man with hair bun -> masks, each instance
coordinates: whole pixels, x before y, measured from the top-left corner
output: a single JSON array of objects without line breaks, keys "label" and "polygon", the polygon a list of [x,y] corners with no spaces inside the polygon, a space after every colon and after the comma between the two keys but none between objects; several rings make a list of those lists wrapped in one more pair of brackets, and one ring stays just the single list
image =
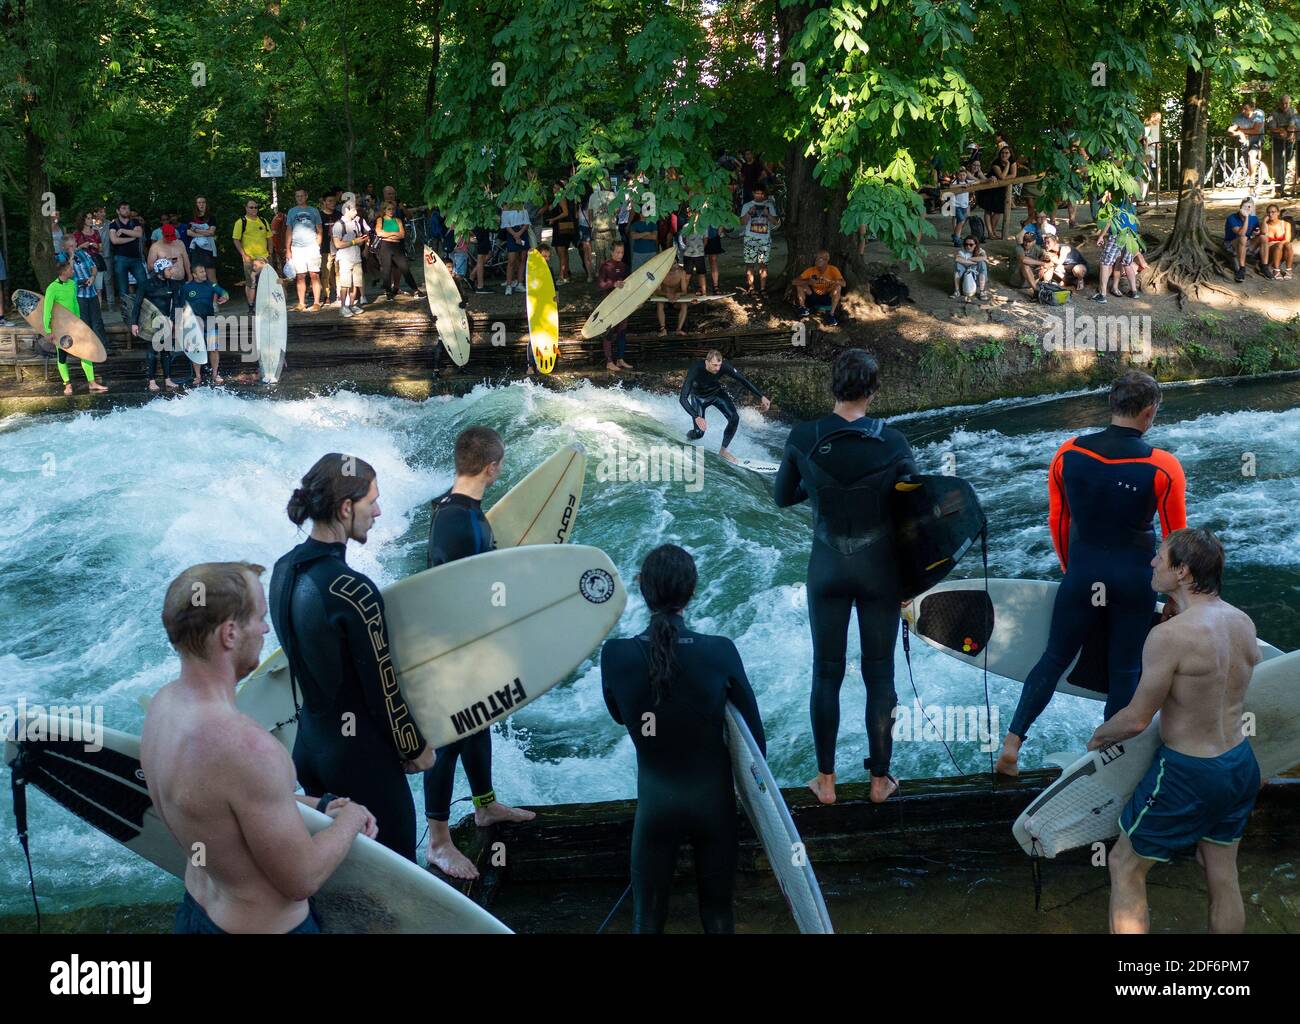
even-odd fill
[{"label": "man with hair bun", "polygon": [[328,814],[335,823],[312,836],[295,803],[295,771],[288,755],[267,729],[235,708],[235,685],[258,665],[266,626],[267,605],[259,579],[264,567],[243,562],[197,564],[182,572],[168,587],[161,619],[182,664],[179,677],[162,688],[149,703],[140,743],[141,764],[154,808],[183,851],[203,850],[204,857],[187,857],[184,897],[175,917],[176,933],[319,933],[321,924],[309,901],[348,854],[357,833],[375,837],[375,820],[362,804],[325,795],[296,798]]},{"label": "man with hair bun", "polygon": [[1159,711],[1161,744],[1149,769],[1120,815],[1120,835],[1107,857],[1111,880],[1110,923],[1111,932],[1145,932],[1150,929],[1145,879],[1153,863],[1170,861],[1176,854],[1194,848],[1207,880],[1210,932],[1239,933],[1244,929],[1244,909],[1238,881],[1237,850],[1263,779],[1245,730],[1244,701],[1254,668],[1261,658],[1254,625],[1247,615],[1219,597],[1225,557],[1221,543],[1208,529],[1182,529],[1167,535],[1151,563],[1151,589],[1167,594],[1177,611],[1152,628],[1143,645],[1141,679],[1130,703],[1098,728],[1088,745],[1092,751],[1124,742],[1145,730]]},{"label": "man with hair bun", "polygon": [[400,692],[390,653],[382,594],[372,580],[346,564],[347,542],[364,543],[380,512],[378,483],[373,467],[357,457],[331,453],[322,457],[306,474],[288,502],[287,515],[298,526],[311,519],[311,535],[276,562],[271,581],[271,617],[289,664],[296,705],[301,700],[293,758],[301,784],[308,791],[334,793],[360,801],[376,815],[379,842],[410,860],[416,860],[416,822],[414,801],[405,775],[429,769],[434,758]]},{"label": "man with hair bun", "polygon": [[1049,517],[1052,539],[1064,577],[1056,593],[1047,648],[1028,675],[996,766],[997,773],[1018,775],[1018,755],[1029,728],[1050,702],[1060,678],[1094,630],[1104,630],[1107,644],[1108,684],[1105,717],[1110,718],[1127,705],[1135,692],[1142,669],[1142,649],[1157,601],[1147,568],[1157,547],[1152,518],[1158,514],[1164,537],[1186,526],[1185,479],[1181,465],[1171,453],[1152,447],[1143,438],[1155,419],[1161,400],[1160,385],[1146,373],[1131,370],[1114,381],[1109,395],[1110,425],[1100,432],[1072,438],[1060,446],[1049,468]]},{"label": "man with hair bun", "polygon": [[[483,828],[497,823],[529,821],[537,816],[531,811],[512,807],[497,800],[492,781],[491,729],[486,729],[437,750],[433,766],[424,776],[425,811],[430,835],[425,863],[453,878],[474,879],[479,875],[474,863],[457,849],[450,834],[449,819],[457,761],[463,765],[470,787],[476,825]],[[451,488],[433,501],[426,561],[429,568],[496,549],[495,538],[481,506],[483,494],[499,477],[504,456],[503,442],[495,429],[472,425],[457,436],[454,449],[455,479]]]},{"label": "man with hair bun", "polygon": [[861,670],[867,693],[866,721],[869,755],[863,762],[871,775],[870,800],[883,803],[898,790],[898,781],[891,774],[893,712],[897,702],[894,684],[894,649],[899,628],[900,587],[892,524],[891,495],[898,480],[917,472],[914,454],[904,434],[867,414],[880,383],[877,361],[863,349],[845,349],[832,366],[833,411],[821,419],[799,424],[791,431],[774,484],[775,505],[783,508],[809,500],[816,517],[807,574],[807,597],[813,660],[810,714],[819,773],[808,785],[822,804],[835,803],[836,755],[840,711],[839,694],[846,668],[847,634],[851,612],[856,610],[861,649]]}]

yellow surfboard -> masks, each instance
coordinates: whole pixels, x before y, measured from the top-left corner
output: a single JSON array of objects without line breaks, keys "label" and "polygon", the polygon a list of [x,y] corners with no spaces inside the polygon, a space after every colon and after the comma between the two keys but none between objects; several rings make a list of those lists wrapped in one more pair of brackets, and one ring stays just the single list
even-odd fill
[{"label": "yellow surfboard", "polygon": [[538,369],[544,374],[552,373],[558,354],[558,307],[554,282],[547,261],[535,251],[529,251],[526,268],[526,303],[532,351]]}]

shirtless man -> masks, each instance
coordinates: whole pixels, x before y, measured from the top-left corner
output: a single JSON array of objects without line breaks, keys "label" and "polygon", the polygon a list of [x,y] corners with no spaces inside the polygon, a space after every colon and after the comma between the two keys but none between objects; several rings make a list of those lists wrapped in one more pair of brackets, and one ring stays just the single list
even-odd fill
[{"label": "shirtless man", "polygon": [[675,336],[683,335],[689,307],[688,296],[691,276],[680,266],[674,263],[655,292],[655,296],[664,298],[669,301],[655,304],[659,327],[658,336],[663,337],[667,335],[665,307],[672,303],[678,311],[678,319]]},{"label": "shirtless man", "polygon": [[1144,646],[1141,680],[1131,703],[1100,726],[1088,744],[1089,749],[1103,749],[1142,733],[1159,710],[1161,743],[1152,765],[1120,815],[1121,834],[1110,852],[1110,930],[1115,933],[1145,933],[1150,928],[1145,879],[1152,865],[1193,847],[1207,879],[1211,933],[1240,933],[1244,927],[1244,909],[1238,883],[1237,849],[1263,779],[1243,726],[1244,697],[1260,655],[1251,618],[1219,597],[1224,558],[1221,542],[1207,529],[1183,528],[1167,536],[1153,561],[1152,589],[1168,595],[1177,612],[1151,630]]},{"label": "shirtless man", "polygon": [[190,276],[190,266],[188,253],[184,244],[178,239],[175,227],[168,222],[162,225],[160,239],[150,245],[146,262],[149,267],[153,267],[158,259],[171,260],[171,265],[165,269],[163,275],[166,280],[179,283],[187,281]]},{"label": "shirtless man", "polygon": [[335,823],[311,836],[295,804],[295,769],[286,751],[267,730],[235,708],[235,684],[258,666],[266,625],[267,604],[259,579],[264,567],[245,563],[206,563],[187,568],[170,584],[164,601],[163,624],[181,660],[180,677],[162,688],[149,704],[141,738],[141,763],[154,807],[187,856],[185,895],[176,916],[176,933],[312,933],[321,930],[310,900],[347,855],[358,832],[373,838],[378,830],[373,816],[363,807],[346,799],[307,797],[296,798],[327,813]]}]

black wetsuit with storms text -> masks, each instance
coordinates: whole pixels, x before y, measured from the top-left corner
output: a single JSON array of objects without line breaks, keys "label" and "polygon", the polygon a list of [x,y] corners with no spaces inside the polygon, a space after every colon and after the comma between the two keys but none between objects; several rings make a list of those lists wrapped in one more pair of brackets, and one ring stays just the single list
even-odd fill
[{"label": "black wetsuit with storms text", "polygon": [[[697,360],[691,367],[686,376],[679,395],[679,402],[692,418],[704,417],[708,408],[715,407],[726,417],[727,425],[725,429],[721,447],[727,448],[734,437],[740,422],[739,414],[733,401],[723,386],[725,379],[734,379],[759,399],[763,398],[762,392],[734,367],[724,360],[718,373],[714,374],[706,370],[704,360]],[[697,440],[705,435],[692,421],[692,426],[686,435],[690,440]]]},{"label": "black wetsuit with storms text", "polygon": [[402,763],[419,757],[426,744],[399,690],[389,647],[382,594],[370,578],[346,565],[344,543],[326,543],[309,538],[276,561],[270,587],[270,610],[275,631],[281,642],[302,702],[293,757],[300,783],[309,795],[332,793],[364,805],[378,820],[378,841],[413,861],[416,853],[415,807]]},{"label": "black wetsuit with storms text", "polygon": [[[457,760],[462,760],[476,807],[492,801],[491,769],[492,755],[490,730],[485,729],[437,750],[434,765],[425,773],[424,786],[426,817],[443,823],[449,820]],[[433,501],[426,565],[430,568],[495,549],[492,529],[477,499],[449,491]]]},{"label": "black wetsuit with storms text", "polygon": [[680,616],[671,617],[679,632],[676,648],[677,671],[668,697],[656,705],[648,674],[649,634],[607,641],[602,649],[601,670],[604,699],[614,720],[626,726],[637,752],[637,806],[633,833],[631,863],[635,933],[662,933],[667,918],[677,851],[683,842],[693,846],[700,915],[706,933],[734,932],[733,893],[737,854],[737,813],[730,757],[724,739],[724,709],[728,700],[735,705],[764,753],[765,739],[758,708],[739,655],[731,639],[689,632]]},{"label": "black wetsuit with storms text", "polygon": [[887,776],[892,752],[892,713],[896,703],[894,684],[894,650],[900,621],[899,586],[890,498],[897,480],[917,472],[914,456],[905,436],[882,421],[866,417],[850,422],[834,414],[798,425],[791,431],[773,487],[778,508],[809,500],[816,516],[807,574],[807,601],[812,640],[813,674],[810,712],[819,773],[833,774],[840,713],[839,693],[846,668],[847,633],[851,611],[856,608],[861,651],[861,669],[867,692],[866,723],[870,757],[866,760],[872,776]]}]

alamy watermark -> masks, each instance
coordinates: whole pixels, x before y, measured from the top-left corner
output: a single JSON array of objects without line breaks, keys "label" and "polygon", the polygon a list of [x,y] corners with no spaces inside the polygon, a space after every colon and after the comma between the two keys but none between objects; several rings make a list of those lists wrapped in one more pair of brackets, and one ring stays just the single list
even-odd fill
[{"label": "alamy watermark", "polygon": [[1151,350],[1151,317],[1147,315],[1125,315],[1107,316],[1076,312],[1072,306],[1066,306],[1062,313],[1046,315],[1050,325],[1042,338],[1043,351],[1068,351],[1091,350],[1101,352],[1116,352],[1135,353],[1149,357]]},{"label": "alamy watermark", "polygon": [[596,473],[597,480],[604,482],[665,482],[684,483],[686,492],[698,492],[703,488],[704,450],[692,445],[653,444],[645,445],[632,441],[606,441],[602,446]]},{"label": "alamy watermark", "polygon": [[900,742],[979,742],[979,752],[986,753],[999,749],[1000,726],[999,709],[976,705],[923,705],[915,699],[910,705],[900,704],[895,707],[892,714],[894,721],[891,733],[894,740]]},{"label": "alamy watermark", "polygon": [[96,753],[103,748],[104,722],[104,710],[102,705],[52,705],[28,704],[25,699],[20,699],[16,706],[0,705],[0,737],[20,743],[71,742],[82,744],[86,752]]}]

